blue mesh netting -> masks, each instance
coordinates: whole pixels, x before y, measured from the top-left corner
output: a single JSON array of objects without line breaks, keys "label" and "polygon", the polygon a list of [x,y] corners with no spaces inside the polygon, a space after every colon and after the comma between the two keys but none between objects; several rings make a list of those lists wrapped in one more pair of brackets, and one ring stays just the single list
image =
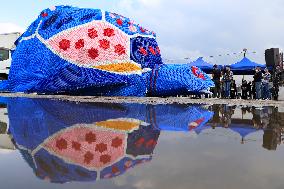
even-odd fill
[{"label": "blue mesh netting", "polygon": [[[44,93],[51,93],[65,91],[75,91],[82,88],[95,87],[101,87],[116,86],[119,91],[120,86],[128,82],[133,82],[133,77],[138,78],[142,76],[136,75],[129,77],[98,70],[81,67],[69,63],[53,53],[41,43],[38,39],[35,38],[30,40],[21,42],[18,47],[24,49],[21,51],[15,51],[13,58],[13,65],[12,63],[8,82],[8,86],[7,90],[14,92],[22,91]],[[146,90],[136,91],[140,89],[135,87],[136,92],[133,96],[142,94]],[[94,95],[99,93],[104,90],[97,88],[98,91],[92,91]],[[39,53],[42,53],[46,56],[38,56]],[[139,85],[140,88],[144,86]],[[109,88],[109,95],[111,90]],[[131,93],[132,91],[127,92]]]},{"label": "blue mesh netting", "polygon": [[95,171],[91,171],[83,167],[70,163],[67,162],[51,154],[47,151],[45,149],[41,149],[35,154],[33,158],[36,165],[35,167],[32,167],[35,173],[39,178],[44,179],[49,178],[50,182],[57,183],[64,183],[72,181],[95,181],[97,177],[97,172]]},{"label": "blue mesh netting", "polygon": [[[67,29],[70,28],[84,24],[94,20],[102,20],[102,13],[100,9],[82,9],[74,7],[64,6],[59,6],[53,11],[47,9],[43,11],[42,12],[38,19],[42,20],[42,24],[39,30],[39,34],[45,39],[47,39],[58,33]],[[49,16],[44,17],[40,16],[43,14],[45,13]]]},{"label": "blue mesh netting", "polygon": [[130,35],[138,34],[145,35],[154,36],[155,38],[156,34],[152,31],[150,31],[135,23],[131,20],[130,19],[118,14],[109,12],[106,12],[106,21],[107,21],[112,24],[119,28],[126,33]]},{"label": "blue mesh netting", "polygon": [[136,62],[142,65],[142,68],[154,68],[156,64],[157,65],[162,64],[162,60],[161,56],[159,52],[157,52],[158,45],[155,39],[151,38],[141,37],[134,37],[136,38],[131,38],[130,48],[131,50],[131,59]]},{"label": "blue mesh netting", "polygon": [[206,90],[213,85],[211,80],[208,75],[197,69],[197,74],[202,74],[205,78],[198,78],[193,72],[191,66],[183,65],[178,65],[174,64],[172,65],[164,65],[156,66],[152,71],[145,75],[147,83],[148,93],[152,96],[173,96],[178,94],[181,95],[193,93],[197,93],[202,90]]}]

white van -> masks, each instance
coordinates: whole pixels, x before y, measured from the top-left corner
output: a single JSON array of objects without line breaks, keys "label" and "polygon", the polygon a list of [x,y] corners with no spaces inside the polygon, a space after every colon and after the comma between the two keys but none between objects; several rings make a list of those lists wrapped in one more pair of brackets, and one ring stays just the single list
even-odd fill
[{"label": "white van", "polygon": [[21,34],[18,32],[13,32],[15,33],[0,34],[0,79],[7,79],[9,73],[11,62],[11,49],[12,51],[15,47],[14,43],[18,38]]}]

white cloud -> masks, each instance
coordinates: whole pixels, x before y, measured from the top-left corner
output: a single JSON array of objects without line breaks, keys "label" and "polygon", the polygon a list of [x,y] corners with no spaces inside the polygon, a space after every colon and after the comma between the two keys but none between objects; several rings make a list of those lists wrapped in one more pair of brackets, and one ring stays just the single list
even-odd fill
[{"label": "white cloud", "polygon": [[160,5],[161,1],[162,0],[138,0],[138,2],[145,6],[149,7],[153,6],[157,6]]},{"label": "white cloud", "polygon": [[274,47],[272,44],[279,44],[278,46],[283,47],[284,32],[284,14],[281,13],[284,7],[284,0],[275,0],[268,2],[265,0],[241,0],[237,1],[233,0],[179,0],[175,1],[169,0],[122,0],[117,3],[116,11],[122,14],[133,19],[150,30],[154,30],[157,34],[157,39],[161,47],[163,57],[172,58],[178,57],[183,58],[184,54],[193,54],[189,52],[198,52],[197,54],[208,56],[213,55],[215,57],[214,63],[229,64],[234,62],[242,56],[235,55],[218,57],[219,54],[226,55],[224,54],[241,52],[243,48],[247,48],[251,52],[256,50],[257,54],[249,54],[249,58],[260,63],[264,63],[264,49]]},{"label": "white cloud", "polygon": [[[115,2],[111,1],[106,1],[107,6],[103,7],[107,10],[119,13],[132,19],[146,28],[157,32],[157,39],[161,48],[163,57],[171,59],[182,59],[190,55],[193,60],[198,56],[212,56],[217,57],[211,62],[225,64],[233,63],[242,56],[217,56],[220,54],[224,55],[230,53],[240,52],[245,47],[251,52],[256,50],[257,54],[249,54],[249,58],[260,63],[264,63],[264,49],[274,47],[284,47],[284,14],[282,14],[284,7],[284,0],[273,0],[268,2],[267,0],[206,0],[178,0],[174,1],[170,0],[116,0]],[[0,33],[22,30],[23,29],[10,23],[0,23]],[[96,1],[93,5],[93,7],[99,8],[100,3]],[[82,2],[75,2],[79,6]],[[84,3],[86,8],[88,3]],[[34,13],[32,19],[34,18]]]},{"label": "white cloud", "polygon": [[199,57],[201,57],[203,56],[200,51],[196,50],[192,51],[184,48],[182,48],[179,46],[178,45],[168,46],[162,44],[161,43],[160,48],[163,53],[162,52],[162,57],[165,63],[187,63],[195,60]]},{"label": "white cloud", "polygon": [[23,32],[24,30],[23,28],[15,24],[11,23],[0,23],[0,34],[6,33],[19,32]]}]

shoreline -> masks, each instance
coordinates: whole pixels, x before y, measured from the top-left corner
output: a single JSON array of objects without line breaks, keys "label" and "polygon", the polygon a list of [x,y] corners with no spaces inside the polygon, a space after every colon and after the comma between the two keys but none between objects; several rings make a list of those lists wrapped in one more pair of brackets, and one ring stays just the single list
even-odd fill
[{"label": "shoreline", "polygon": [[280,107],[284,107],[284,101],[260,100],[253,100],[231,99],[221,99],[211,98],[197,99],[193,99],[189,97],[169,97],[165,98],[157,97],[112,97],[90,96],[79,96],[57,95],[41,95],[35,94],[13,93],[0,93],[0,97],[18,98],[20,97],[24,98],[47,99],[51,99],[67,101],[73,102],[94,103],[130,103],[147,104],[151,104],[155,105],[160,104],[202,104],[206,105],[221,104],[232,105],[253,106],[260,107],[267,106]]}]

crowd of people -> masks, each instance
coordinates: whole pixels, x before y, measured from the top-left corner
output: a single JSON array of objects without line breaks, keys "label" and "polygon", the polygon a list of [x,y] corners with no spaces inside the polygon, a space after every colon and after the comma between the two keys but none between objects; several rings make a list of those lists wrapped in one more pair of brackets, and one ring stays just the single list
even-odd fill
[{"label": "crowd of people", "polygon": [[212,78],[215,86],[212,90],[214,98],[222,98],[233,99],[237,98],[248,99],[261,99],[270,100],[268,99],[278,100],[279,85],[281,74],[280,66],[276,67],[272,75],[267,67],[262,71],[260,67],[256,67],[254,76],[252,81],[248,81],[242,78],[242,82],[240,86],[237,86],[236,82],[234,79],[234,75],[229,66],[226,66],[222,71],[217,65],[213,65]]}]

